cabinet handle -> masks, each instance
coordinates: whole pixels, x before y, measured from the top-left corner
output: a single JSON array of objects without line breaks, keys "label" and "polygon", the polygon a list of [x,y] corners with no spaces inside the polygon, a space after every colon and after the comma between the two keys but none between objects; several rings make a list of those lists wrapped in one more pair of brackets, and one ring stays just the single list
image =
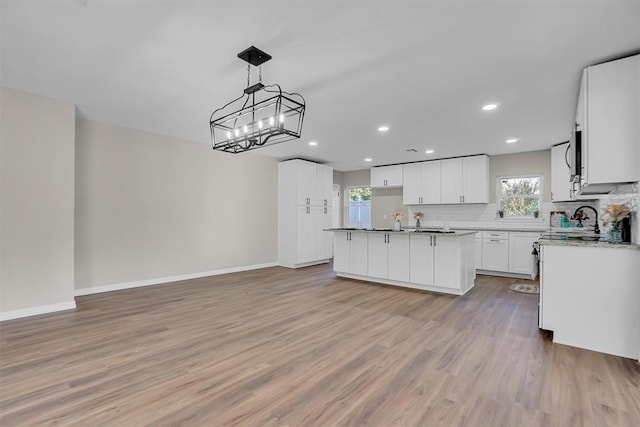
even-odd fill
[{"label": "cabinet handle", "polygon": [[501,242],[500,240],[495,240],[491,239],[490,242],[502,243]]},{"label": "cabinet handle", "polygon": [[430,246],[433,246],[433,237],[434,236],[430,235]]},{"label": "cabinet handle", "polygon": [[464,204],[465,201],[465,197],[466,196],[462,195],[462,200]]},{"label": "cabinet handle", "polygon": [[433,236],[433,240],[434,244],[433,245],[434,247],[437,246],[437,236]]}]

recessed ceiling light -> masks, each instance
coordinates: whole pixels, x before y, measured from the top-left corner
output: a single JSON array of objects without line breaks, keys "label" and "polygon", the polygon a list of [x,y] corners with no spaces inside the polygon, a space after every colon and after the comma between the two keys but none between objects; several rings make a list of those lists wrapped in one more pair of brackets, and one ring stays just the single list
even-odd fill
[{"label": "recessed ceiling light", "polygon": [[499,105],[499,103],[491,103],[484,105],[482,108],[483,111],[491,111],[497,109]]},{"label": "recessed ceiling light", "polygon": [[435,151],[436,150],[430,149],[429,149],[424,152],[427,154],[433,154]]},{"label": "recessed ceiling light", "polygon": [[364,161],[367,162],[371,162],[372,160],[372,158],[365,158]]},{"label": "recessed ceiling light", "polygon": [[389,130],[389,126],[385,125],[382,125],[378,127],[378,131],[381,132],[387,132]]},{"label": "recessed ceiling light", "polygon": [[315,141],[311,141],[307,144],[310,146],[316,146],[319,144]]},{"label": "recessed ceiling light", "polygon": [[510,138],[512,139],[508,139],[504,142],[509,143],[514,143],[518,141],[518,138]]}]

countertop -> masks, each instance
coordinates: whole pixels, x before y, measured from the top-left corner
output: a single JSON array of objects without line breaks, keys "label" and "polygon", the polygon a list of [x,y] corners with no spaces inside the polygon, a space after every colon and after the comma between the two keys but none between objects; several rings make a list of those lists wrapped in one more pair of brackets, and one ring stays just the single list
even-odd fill
[{"label": "countertop", "polygon": [[[408,234],[419,235],[424,234],[429,235],[454,236],[460,236],[474,234],[475,231],[457,229],[450,232],[443,232],[437,229],[430,230],[426,228],[414,229],[404,229],[400,231],[395,231],[389,228],[362,229],[350,228],[331,228],[324,231],[344,231],[355,232],[378,233]],[[421,230],[417,232],[416,230]]]},{"label": "countertop", "polygon": [[640,245],[632,243],[612,243],[602,240],[598,241],[584,240],[577,238],[569,238],[563,239],[551,238],[553,239],[543,237],[539,241],[540,245],[572,246],[579,247],[592,247],[614,249],[640,249]]}]

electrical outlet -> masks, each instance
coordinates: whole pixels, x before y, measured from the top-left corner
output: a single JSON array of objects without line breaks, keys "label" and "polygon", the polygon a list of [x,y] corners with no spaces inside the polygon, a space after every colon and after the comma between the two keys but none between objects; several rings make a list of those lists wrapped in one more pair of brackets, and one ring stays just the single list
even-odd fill
[{"label": "electrical outlet", "polygon": [[387,219],[387,214],[384,214],[383,217],[383,219]]}]

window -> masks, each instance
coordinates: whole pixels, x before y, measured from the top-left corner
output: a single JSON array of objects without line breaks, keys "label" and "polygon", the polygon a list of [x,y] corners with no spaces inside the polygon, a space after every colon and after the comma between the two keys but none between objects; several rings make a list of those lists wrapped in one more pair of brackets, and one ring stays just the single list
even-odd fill
[{"label": "window", "polygon": [[371,226],[371,188],[367,187],[347,187],[347,193],[348,227],[367,228]]},{"label": "window", "polygon": [[497,197],[496,197],[498,208],[504,218],[532,217],[536,216],[540,209],[541,180],[541,176],[517,176],[513,177],[498,177],[497,182]]}]

